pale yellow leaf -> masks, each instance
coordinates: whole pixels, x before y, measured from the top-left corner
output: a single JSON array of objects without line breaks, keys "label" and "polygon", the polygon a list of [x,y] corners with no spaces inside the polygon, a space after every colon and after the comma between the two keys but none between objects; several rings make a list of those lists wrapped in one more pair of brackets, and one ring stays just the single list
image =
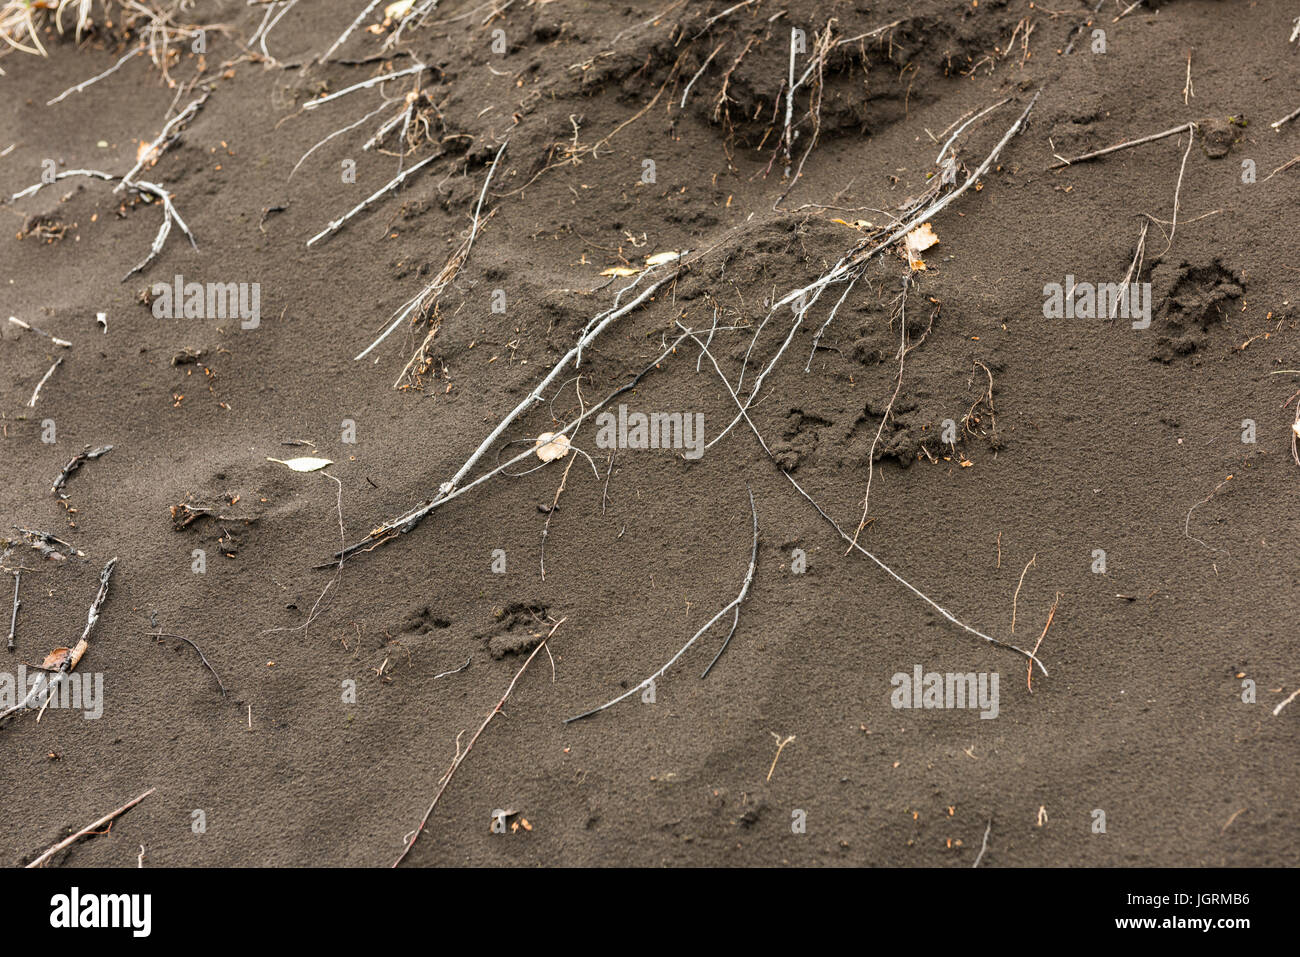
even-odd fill
[{"label": "pale yellow leaf", "polygon": [[680,258],[681,253],[674,251],[658,253],[646,257],[645,262],[648,267],[652,267],[671,262]]},{"label": "pale yellow leaf", "polygon": [[914,270],[926,270],[926,265],[919,254],[937,244],[939,240],[932,230],[931,224],[927,222],[910,231],[904,238],[904,244],[910,267]]},{"label": "pale yellow leaf", "polygon": [[560,433],[545,432],[538,436],[535,445],[535,452],[543,462],[549,462],[567,455],[570,449],[570,442],[568,436]]},{"label": "pale yellow leaf", "polygon": [[311,472],[319,470],[333,464],[332,460],[312,457],[303,457],[285,460],[268,457],[268,461],[282,464],[296,472]]}]

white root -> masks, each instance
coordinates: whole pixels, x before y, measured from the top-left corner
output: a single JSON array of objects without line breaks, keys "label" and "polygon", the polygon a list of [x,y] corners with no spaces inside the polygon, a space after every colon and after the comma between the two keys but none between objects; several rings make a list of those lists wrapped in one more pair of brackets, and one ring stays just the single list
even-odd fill
[{"label": "white root", "polygon": [[436,154],[399,173],[396,177],[383,187],[368,197],[343,216],[327,225],[327,227],[307,241],[306,246],[310,247],[319,241],[332,235],[340,229],[346,222],[366,209],[373,203],[388,193],[394,191],[410,176],[439,157],[440,154]]},{"label": "white root", "polygon": [[[501,421],[471,455],[451,479],[441,484],[434,497],[418,505],[403,515],[383,523],[366,539],[343,550],[336,559],[372,547],[391,535],[409,532],[437,508],[525,459],[535,455],[535,449],[531,447],[464,486],[459,484],[506,429],[532,406],[542,401],[542,394],[576,356],[580,346],[589,344],[614,321],[637,307],[665,283],[674,278],[676,274],[665,277],[646,289],[642,294],[622,308],[608,315],[605,321],[590,332],[554,366],[538,387]],[[668,346],[659,357],[632,380],[552,434],[566,436],[616,397],[634,386],[646,374],[674,352],[677,346],[686,336],[682,335]]]},{"label": "white root", "polygon": [[887,249],[902,239],[915,228],[935,216],[968,190],[986,173],[1008,142],[1018,133],[1042,92],[1041,88],[1033,96],[1023,112],[977,169],[958,187],[915,215],[886,238],[875,245],[865,250],[856,247],[847,254],[829,271],[807,286],[794,290],[773,305],[773,310],[791,303],[814,292],[818,292],[830,283],[843,280],[851,269]]},{"label": "white root", "polygon": [[65,348],[70,348],[72,344],[70,341],[54,336],[14,316],[7,317],[9,322],[25,330],[31,331],[50,339],[53,344]]},{"label": "white root", "polygon": [[29,408],[34,408],[39,396],[41,389],[54,372],[63,361],[63,357],[58,357],[36,386],[31,398],[27,404]]},{"label": "white root", "polygon": [[367,16],[377,7],[381,0],[373,0],[364,8],[334,43],[316,62],[323,63],[340,47]]},{"label": "white root", "polygon": [[115,72],[128,61],[145,50],[145,45],[142,43],[119,59],[113,66],[99,74],[70,88],[51,100],[47,101],[46,105],[51,106],[60,102],[68,96],[79,93],[93,84]]},{"label": "white root", "polygon": [[[60,171],[54,175],[54,181],[74,176],[83,176],[97,178],[112,182],[116,177],[98,170],[82,169]],[[10,202],[33,195],[43,187],[51,184],[41,181],[14,194],[10,197]]]},{"label": "white root", "polygon": [[170,233],[172,222],[178,225],[196,251],[199,249],[193,235],[175,208],[171,194],[158,184],[145,181],[139,181],[131,184],[131,188],[142,194],[151,194],[160,199],[164,208],[164,218],[147,257],[124,276],[122,281],[148,267],[161,252]]},{"label": "white root", "polygon": [[306,152],[295,165],[289,176],[290,179],[306,159],[318,148],[332,139],[361,125],[386,108],[394,101],[387,98],[380,106],[353,123],[329,134],[319,141]]},{"label": "white root", "polygon": [[202,96],[189,103],[182,111],[166,123],[157,138],[141,151],[137,162],[113,190],[117,193],[134,184],[134,176],[141,171],[147,163],[155,161],[166,147],[179,134],[181,127],[195,116],[206,101],[210,93],[205,92]]},{"label": "white root", "polygon": [[355,91],[372,87],[392,79],[421,72],[428,68],[422,63],[406,69],[383,74],[358,83],[336,92],[304,103],[302,109],[308,111],[316,109],[323,105]]}]

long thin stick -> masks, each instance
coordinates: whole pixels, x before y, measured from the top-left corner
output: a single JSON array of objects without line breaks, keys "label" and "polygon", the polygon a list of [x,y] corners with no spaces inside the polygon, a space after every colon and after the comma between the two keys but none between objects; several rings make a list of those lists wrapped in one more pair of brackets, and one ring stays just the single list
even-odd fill
[{"label": "long thin stick", "polygon": [[[659,669],[639,684],[606,703],[581,714],[565,719],[566,724],[591,716],[609,708],[650,685],[661,676],[707,631],[730,610],[736,609],[737,613],[749,590],[756,566],[758,534],[757,515],[751,488],[749,492],[753,526],[753,542],[750,561],[746,575],[738,595],[718,612],[703,626]],[[731,637],[730,633],[717,655],[720,656]],[[713,666],[712,662],[701,676],[703,678]]]},{"label": "long thin stick", "polygon": [[15,586],[14,591],[10,631],[7,640],[7,650],[12,651],[16,648],[15,638],[16,628],[16,623],[21,603],[19,595],[21,576],[21,569],[15,570]]},{"label": "long thin stick", "polygon": [[941,164],[947,154],[949,146],[959,137],[964,130],[984,116],[1010,101],[1009,97],[1003,99],[979,112],[959,126],[944,143],[935,160],[935,165]]},{"label": "long thin stick", "polygon": [[[531,446],[470,482],[453,490],[444,496],[439,491],[439,496],[424,502],[403,516],[384,523],[367,538],[347,547],[335,555],[333,561],[313,567],[320,569],[334,567],[337,562],[359,551],[369,551],[397,536],[411,531],[430,513],[509,469],[525,459],[535,455],[535,448]],[[605,399],[559,429],[553,434],[569,436],[583,422],[619,396],[634,389],[642,379],[675,352],[677,348],[688,336],[682,335],[668,344],[661,354],[632,378],[612,391]]]},{"label": "long thin stick", "polygon": [[156,639],[165,637],[180,640],[184,642],[194,649],[199,656],[202,662],[212,674],[217,681],[223,696],[226,696],[226,690],[222,681],[219,675],[196,643],[184,636],[172,633],[154,632],[149,632],[148,635]]},{"label": "long thin stick", "polygon": [[98,819],[52,847],[26,866],[28,869],[39,867],[57,853],[83,837],[88,835],[132,808],[155,791],[156,787],[151,788],[121,807]]},{"label": "long thin stick", "polygon": [[[1143,222],[1136,246],[1134,257],[1126,274],[1120,285],[1122,289],[1126,287],[1135,276],[1140,277],[1145,248],[1145,239],[1151,222],[1148,220]],[[1115,319],[1120,304],[1118,298],[1111,304],[1110,318]]]},{"label": "long thin stick", "polygon": [[134,176],[143,169],[146,164],[157,159],[167,147],[179,135],[181,127],[196,115],[211,94],[206,91],[202,96],[189,103],[183,110],[165,124],[158,137],[142,150],[136,163],[114,189],[115,194],[134,184]]},{"label": "long thin stick", "polygon": [[1284,700],[1278,704],[1272,712],[1273,716],[1277,716],[1282,710],[1300,695],[1300,688],[1293,692],[1293,693]]},{"label": "long thin stick", "polygon": [[791,159],[791,128],[793,109],[793,99],[796,88],[794,75],[796,52],[796,38],[800,32],[797,28],[792,27],[790,38],[789,63],[789,77],[787,83],[786,108],[785,114],[784,133],[782,139],[786,166],[789,166]]},{"label": "long thin stick", "polygon": [[379,4],[380,0],[372,0],[370,2],[324,54],[317,59],[317,63],[323,63],[342,45],[356,28]]},{"label": "long thin stick", "polygon": [[578,460],[578,455],[573,455],[565,469],[550,507],[547,512],[547,516],[541,536],[540,551],[540,567],[541,579],[545,582],[545,546],[549,533],[549,526],[555,512],[558,508],[558,502],[565,488],[569,473],[574,463]]},{"label": "long thin stick", "polygon": [[684,108],[690,91],[694,84],[704,72],[712,60],[725,44],[725,40],[718,44],[705,60],[702,65],[686,86],[684,90],[680,106]]},{"label": "long thin stick", "polygon": [[198,249],[195,238],[175,207],[171,193],[156,183],[144,181],[131,183],[131,188],[141,194],[147,193],[160,199],[164,209],[164,217],[148,256],[124,276],[122,281],[149,266],[161,252],[170,233],[172,223],[175,222],[190,241],[192,248]]},{"label": "long thin stick", "polygon": [[28,403],[27,404],[29,408],[34,408],[39,396],[41,389],[54,372],[63,361],[63,356],[57,359],[38,383]]},{"label": "long thin stick", "polygon": [[34,332],[51,340],[52,343],[63,348],[71,348],[72,342],[56,337],[45,331],[11,315],[8,319],[10,323],[18,326],[26,330]]},{"label": "long thin stick", "polygon": [[1188,146],[1181,163],[1174,198],[1171,228],[1168,242],[1171,246],[1176,231],[1178,216],[1180,192],[1186,165],[1192,147],[1195,141],[1196,126],[1193,124]]},{"label": "long thin stick", "polygon": [[1277,129],[1286,123],[1300,116],[1300,107],[1295,110],[1281,119],[1271,124],[1271,128]]},{"label": "long thin stick", "polygon": [[[83,176],[97,178],[108,181],[115,180],[115,176],[98,170],[83,169],[63,170],[54,175],[53,182],[72,176]],[[42,181],[13,194],[10,199],[11,202],[34,194],[49,183]]]},{"label": "long thin stick", "polygon": [[1125,149],[1141,145],[1181,133],[1190,130],[1195,130],[1197,124],[1189,122],[1165,131],[1122,143],[1099,150],[1083,154],[1067,159],[1062,159],[1048,167],[1049,170],[1056,169],[1097,158]]},{"label": "long thin stick", "polygon": [[[465,241],[449,258],[433,281],[401,308],[397,317],[376,340],[355,357],[354,361],[364,358],[402,324],[419,307],[424,315],[431,315],[443,291],[449,286],[466,262],[481,225],[481,211],[489,184],[508,143],[506,140],[499,148],[486,176],[477,201],[470,234]],[[403,378],[423,354],[437,330],[436,324],[409,360],[399,376],[397,382]]]},{"label": "long thin stick", "polygon": [[98,81],[112,74],[132,58],[144,51],[146,45],[142,43],[119,59],[113,66],[101,73],[81,83],[70,88],[51,100],[47,101],[46,106],[51,106],[74,94],[78,93]]},{"label": "long thin stick", "polygon": [[393,864],[394,869],[401,864],[426,826],[428,820],[454,774],[467,757],[479,737],[495,715],[499,713],[517,683],[531,662],[542,649],[561,624],[567,620],[567,615],[555,623],[549,632],[535,648],[517,672],[500,700],[478,728],[462,753],[457,747],[457,753],[450,767],[441,780],[439,786],[418,827],[411,834],[402,852]]},{"label": "long thin stick", "polygon": [[1036,552],[1026,564],[1023,569],[1013,596],[1013,603],[1010,632],[1014,634],[1016,619],[1016,615],[1018,600],[1018,596],[1023,585],[1024,580],[1029,568],[1036,565]]},{"label": "long thin stick", "polygon": [[[479,479],[462,489],[457,487],[478,461],[515,420],[535,404],[542,401],[542,394],[586,345],[590,345],[604,329],[648,299],[658,288],[676,277],[675,272],[662,278],[648,287],[637,297],[619,309],[609,312],[600,323],[590,329],[566,355],[559,360],[539,385],[504,418],[470,456],[453,477],[441,485],[434,497],[402,516],[384,523],[372,532],[369,538],[346,548],[335,557],[345,557],[357,551],[371,547],[378,540],[383,541],[393,534],[403,534],[410,531],[431,512],[445,502],[483,480]],[[559,432],[565,433],[602,406],[597,405]],[[526,457],[532,450],[526,450],[513,461]]]},{"label": "long thin stick", "polygon": [[900,297],[900,319],[901,337],[900,348],[898,352],[899,367],[895,389],[881,417],[880,423],[867,456],[869,469],[862,516],[854,535],[855,542],[867,525],[870,495],[874,476],[874,463],[876,450],[901,390],[903,382],[906,356],[911,350],[907,342],[906,299],[911,280],[911,267],[904,276],[903,287]]},{"label": "long thin stick", "polygon": [[991,831],[991,818],[986,826],[981,848],[972,866],[974,868],[978,867],[987,849],[989,835]]},{"label": "long thin stick", "polygon": [[790,735],[783,739],[775,732],[769,732],[777,742],[777,750],[766,777],[766,781],[770,782],[773,773],[780,756],[786,746],[790,743],[796,740],[796,736]]},{"label": "long thin stick", "polygon": [[89,646],[89,636],[99,617],[102,606],[107,596],[111,575],[118,560],[115,556],[105,566],[100,575],[100,587],[88,613],[87,623],[80,639],[62,661],[54,673],[55,677],[46,683],[37,682],[32,690],[24,700],[0,713],[0,721],[15,712],[27,708],[40,691],[49,689],[50,693],[42,706],[38,721],[54,696],[54,685],[75,668]]},{"label": "long thin stick", "polygon": [[1031,652],[1009,643],[991,637],[964,623],[899,575],[874,555],[852,540],[840,527],[793,478],[787,471],[782,470],[786,477],[796,489],[836,531],[842,538],[902,585],[929,605],[946,619],[960,628],[992,645],[1016,652],[1039,666],[1041,672],[1046,676],[1048,672],[1041,662]]},{"label": "long thin stick", "polygon": [[423,63],[412,67],[390,73],[380,75],[353,85],[329,95],[309,101],[303,105],[302,109],[310,111],[338,98],[360,89],[368,88],[392,79],[421,72],[427,68]]},{"label": "long thin stick", "polygon": [[112,444],[98,447],[85,446],[81,451],[71,458],[58,475],[51,486],[51,492],[57,495],[73,473],[80,469],[85,462],[96,459],[113,450]]},{"label": "long thin stick", "polygon": [[819,291],[831,283],[841,281],[858,266],[897,243],[916,227],[935,216],[968,190],[983,176],[996,160],[1002,149],[1019,132],[1042,92],[1042,87],[1033,96],[1024,110],[1003,136],[983,162],[961,185],[918,213],[883,240],[868,248],[858,246],[851,250],[829,271],[807,286],[793,290],[772,306],[772,311],[790,304],[811,293]]},{"label": "long thin stick", "polygon": [[1122,12],[1112,19],[1112,22],[1117,22],[1142,4],[1145,0],[1136,0],[1131,4],[1122,11]]},{"label": "long thin stick", "polygon": [[302,156],[291,171],[289,178],[291,179],[303,162],[318,148],[335,137],[356,128],[389,106],[394,101],[386,99],[380,106],[353,123],[331,133],[319,141],[306,152]]},{"label": "long thin stick", "polygon": [[347,221],[367,208],[374,202],[389,192],[395,190],[410,176],[442,155],[438,153],[425,159],[400,173],[386,185],[369,196],[342,217],[329,223],[325,229],[307,241],[306,245],[310,247],[322,239],[331,236],[341,228]]},{"label": "long thin stick", "polygon": [[[1060,601],[1061,594],[1058,592],[1051,607],[1043,630],[1039,638],[1034,647],[1032,654],[1036,656],[1041,645],[1052,623]],[[1027,668],[1027,686],[1028,690],[1032,695],[1032,661]]]},{"label": "long thin stick", "polygon": [[703,26],[692,39],[698,38],[705,32],[715,23],[737,10],[757,2],[757,0],[742,0],[719,13],[706,20]]}]

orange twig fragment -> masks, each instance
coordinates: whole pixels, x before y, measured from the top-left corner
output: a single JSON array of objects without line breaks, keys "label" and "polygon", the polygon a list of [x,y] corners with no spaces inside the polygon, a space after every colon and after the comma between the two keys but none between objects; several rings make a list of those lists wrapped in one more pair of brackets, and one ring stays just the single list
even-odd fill
[{"label": "orange twig fragment", "polygon": [[1036,657],[1037,652],[1051,625],[1061,597],[1060,593],[1058,592],[1050,609],[1045,626],[1041,635],[1034,647],[1029,664],[1029,668],[1027,676],[1027,688],[1032,695],[1032,673],[1033,657]]}]

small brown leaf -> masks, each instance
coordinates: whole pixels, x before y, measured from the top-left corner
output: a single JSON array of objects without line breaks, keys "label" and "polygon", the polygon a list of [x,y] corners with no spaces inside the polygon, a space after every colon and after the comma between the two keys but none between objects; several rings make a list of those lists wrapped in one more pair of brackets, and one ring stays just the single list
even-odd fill
[{"label": "small brown leaf", "polygon": [[58,670],[71,654],[71,649],[66,647],[57,647],[47,655],[42,663],[41,668],[47,670]]}]

